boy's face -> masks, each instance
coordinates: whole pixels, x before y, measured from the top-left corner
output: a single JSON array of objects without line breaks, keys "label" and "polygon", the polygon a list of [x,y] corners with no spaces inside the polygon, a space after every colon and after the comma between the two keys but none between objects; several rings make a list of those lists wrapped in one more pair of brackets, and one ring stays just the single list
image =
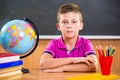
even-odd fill
[{"label": "boy's face", "polygon": [[80,20],[80,14],[79,13],[71,12],[67,12],[69,13],[61,14],[59,16],[59,21],[57,25],[58,30],[61,31],[62,35],[62,36],[70,38],[77,36],[78,36],[79,32],[79,30],[82,30],[83,26],[83,24],[81,20],[80,22],[81,18]]}]

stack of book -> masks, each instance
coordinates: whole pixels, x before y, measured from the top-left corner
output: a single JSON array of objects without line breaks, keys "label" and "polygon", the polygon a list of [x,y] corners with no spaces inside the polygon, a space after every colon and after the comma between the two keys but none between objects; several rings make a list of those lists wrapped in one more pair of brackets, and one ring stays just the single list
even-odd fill
[{"label": "stack of book", "polygon": [[0,80],[14,80],[22,77],[22,72],[21,71],[23,63],[24,62],[20,59],[20,55],[15,54],[11,53],[0,53]]}]

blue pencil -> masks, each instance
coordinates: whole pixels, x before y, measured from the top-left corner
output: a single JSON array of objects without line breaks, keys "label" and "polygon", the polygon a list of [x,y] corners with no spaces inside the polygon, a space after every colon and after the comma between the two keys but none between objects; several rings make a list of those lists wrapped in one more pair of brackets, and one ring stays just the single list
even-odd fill
[{"label": "blue pencil", "polygon": [[112,54],[110,55],[113,55],[115,51],[115,47],[112,51]]}]

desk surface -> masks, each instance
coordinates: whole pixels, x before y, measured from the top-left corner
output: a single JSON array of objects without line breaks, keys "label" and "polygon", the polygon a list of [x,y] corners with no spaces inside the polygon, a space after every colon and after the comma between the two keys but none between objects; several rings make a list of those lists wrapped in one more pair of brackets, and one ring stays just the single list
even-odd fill
[{"label": "desk surface", "polygon": [[[23,73],[23,78],[20,80],[67,80],[67,78],[77,76],[81,76],[90,74],[94,74],[95,72],[90,73],[76,72],[69,72],[55,73],[46,73],[42,72],[39,70],[30,70],[30,73],[24,74]],[[120,71],[115,71],[117,72],[111,72],[111,74],[113,74],[120,75]],[[99,72],[98,71],[98,73],[99,73]]]}]

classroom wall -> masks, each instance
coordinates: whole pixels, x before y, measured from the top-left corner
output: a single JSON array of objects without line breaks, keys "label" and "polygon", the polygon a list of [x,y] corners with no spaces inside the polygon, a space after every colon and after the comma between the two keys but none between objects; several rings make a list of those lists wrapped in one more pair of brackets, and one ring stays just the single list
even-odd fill
[{"label": "classroom wall", "polygon": [[[23,20],[25,16],[26,17],[29,18],[37,27],[39,29],[40,35],[60,35],[60,32],[55,28],[56,24],[56,15],[58,7],[63,4],[68,3],[75,3],[79,5],[82,11],[83,16],[84,28],[81,32],[80,30],[80,35],[114,35],[119,36],[120,34],[119,29],[120,31],[120,23],[119,25],[120,19],[120,0],[83,0],[46,0],[9,0],[0,0],[0,28],[2,28],[4,24],[11,20],[18,19],[19,19]],[[28,3],[29,1],[29,4],[25,4]],[[109,32],[108,30],[109,28]]]},{"label": "classroom wall", "polygon": [[[23,59],[24,63],[23,67],[25,68],[32,69],[37,69],[39,66],[39,60],[42,53],[46,46],[50,40],[51,39],[43,39],[39,41],[39,45],[38,46],[34,52],[34,53],[27,57]],[[100,39],[102,40],[98,39],[94,39],[90,40],[92,41],[94,48],[99,45],[102,45],[104,47],[107,45],[112,45],[116,47],[116,50],[114,55],[112,67],[112,71],[118,71],[119,70],[120,72],[120,40],[118,39],[114,40]],[[6,51],[0,46],[0,51],[1,53]],[[97,56],[98,58],[98,53]]]}]

